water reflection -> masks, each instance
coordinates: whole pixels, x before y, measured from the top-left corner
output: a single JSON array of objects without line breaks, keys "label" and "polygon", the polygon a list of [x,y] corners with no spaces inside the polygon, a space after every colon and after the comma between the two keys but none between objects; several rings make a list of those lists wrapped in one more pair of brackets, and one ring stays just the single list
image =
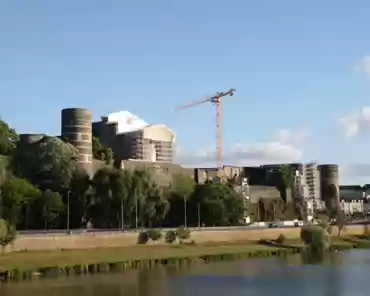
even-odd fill
[{"label": "water reflection", "polygon": [[166,268],[161,267],[153,270],[131,271],[124,274],[111,274],[60,279],[6,284],[0,286],[0,296],[24,295],[33,296],[65,296],[96,296],[100,295],[111,296],[189,296],[202,295],[223,296],[228,295],[237,296],[241,295],[276,296],[312,296],[345,296],[368,295],[368,275],[370,271],[370,251],[352,251],[347,252],[334,254],[322,264],[302,264],[301,256],[293,256],[286,260],[272,259],[254,260],[234,262],[227,262],[193,266],[181,269],[172,267]]}]

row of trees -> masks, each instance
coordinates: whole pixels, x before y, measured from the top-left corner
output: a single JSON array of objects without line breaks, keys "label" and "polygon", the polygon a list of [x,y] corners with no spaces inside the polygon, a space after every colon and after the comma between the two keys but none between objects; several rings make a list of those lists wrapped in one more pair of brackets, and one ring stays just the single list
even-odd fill
[{"label": "row of trees", "polygon": [[[148,170],[119,170],[108,165],[97,172],[92,179],[76,165],[78,151],[71,145],[56,137],[46,137],[35,143],[20,143],[17,133],[4,122],[0,120],[0,154],[6,155],[7,165],[0,178],[0,216],[19,229],[68,228],[95,227],[100,228],[176,226],[185,225],[189,226],[204,225],[210,226],[225,225],[234,225],[243,220],[244,208],[242,196],[234,191],[231,185],[214,184],[196,185],[189,176],[175,175],[171,187],[159,187]],[[98,141],[93,141],[94,156],[111,164],[113,159],[110,150],[102,146]]]}]

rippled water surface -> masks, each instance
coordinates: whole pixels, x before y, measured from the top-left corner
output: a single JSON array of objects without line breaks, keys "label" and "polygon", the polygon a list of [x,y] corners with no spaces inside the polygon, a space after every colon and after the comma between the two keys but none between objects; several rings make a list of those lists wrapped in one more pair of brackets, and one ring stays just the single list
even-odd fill
[{"label": "rippled water surface", "polygon": [[336,253],[323,264],[310,265],[302,264],[300,256],[291,257],[286,260],[272,259],[253,260],[233,262],[226,262],[192,266],[185,269],[167,268],[160,268],[152,270],[130,271],[123,274],[112,274],[65,278],[53,280],[38,280],[30,282],[4,284],[0,286],[0,296],[20,296],[24,295],[33,296],[114,296],[118,295],[137,296],[194,296],[198,295],[227,296],[251,295],[262,296],[272,295],[277,296],[355,296],[359,295],[366,296],[370,295],[370,250]]}]

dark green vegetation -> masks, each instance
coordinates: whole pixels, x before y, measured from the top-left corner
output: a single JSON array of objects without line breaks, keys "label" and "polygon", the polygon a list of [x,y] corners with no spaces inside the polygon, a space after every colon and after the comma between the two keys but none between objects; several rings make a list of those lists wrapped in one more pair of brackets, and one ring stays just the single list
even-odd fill
[{"label": "dark green vegetation", "polygon": [[165,265],[181,265],[212,262],[214,261],[235,260],[251,258],[277,256],[284,256],[298,251],[298,249],[292,249],[282,248],[247,242],[247,243],[220,245],[209,244],[203,245],[187,245],[189,244],[141,246],[121,248],[83,250],[58,251],[48,252],[11,253],[3,255],[0,262],[0,273],[4,279],[13,280],[29,279],[33,277],[37,274],[41,276],[52,276],[84,274],[102,272],[120,272],[132,268],[148,268],[156,266],[160,264]]},{"label": "dark green vegetation", "polygon": [[97,172],[92,179],[81,169],[77,166],[76,159],[78,154],[76,148],[56,137],[45,137],[38,141],[27,143],[20,142],[17,134],[5,122],[0,121],[0,156],[0,217],[19,230],[30,229],[73,229],[89,227],[100,228],[149,228],[167,226],[171,227],[204,225],[209,226],[236,225],[243,221],[244,208],[242,195],[236,193],[231,185],[214,184],[196,185],[190,176],[182,175],[174,175],[172,184],[168,187],[159,187],[150,172],[143,170],[118,170],[111,165],[114,161],[114,155],[94,138],[93,143],[93,153],[95,158],[105,161],[108,165]]}]

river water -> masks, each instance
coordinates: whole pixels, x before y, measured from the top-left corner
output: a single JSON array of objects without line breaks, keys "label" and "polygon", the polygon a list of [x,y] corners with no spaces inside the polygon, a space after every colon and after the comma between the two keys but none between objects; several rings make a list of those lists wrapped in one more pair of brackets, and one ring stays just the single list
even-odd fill
[{"label": "river water", "polygon": [[354,250],[332,254],[323,264],[303,264],[299,254],[286,259],[265,259],[216,263],[195,265],[182,269],[171,267],[161,267],[150,270],[134,270],[121,274],[110,274],[52,279],[44,279],[28,282],[0,284],[0,292],[1,296],[104,296],[203,296],[246,296],[250,295],[263,296],[271,295],[280,296],[370,296],[370,250]]}]

